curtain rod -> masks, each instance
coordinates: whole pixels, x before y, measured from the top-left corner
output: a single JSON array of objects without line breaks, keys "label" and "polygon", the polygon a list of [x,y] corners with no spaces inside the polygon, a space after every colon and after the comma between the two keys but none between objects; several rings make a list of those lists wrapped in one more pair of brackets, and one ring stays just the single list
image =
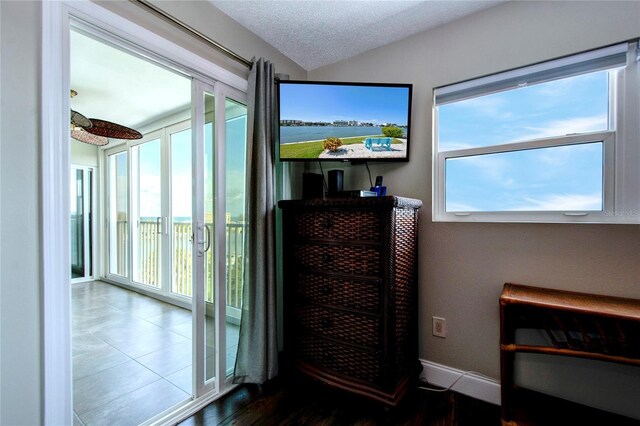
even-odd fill
[{"label": "curtain rod", "polygon": [[133,3],[155,14],[170,23],[202,41],[231,58],[250,68],[252,64],[252,62],[244,58],[212,39],[190,26],[186,24],[157,7],[146,0],[129,0]]}]

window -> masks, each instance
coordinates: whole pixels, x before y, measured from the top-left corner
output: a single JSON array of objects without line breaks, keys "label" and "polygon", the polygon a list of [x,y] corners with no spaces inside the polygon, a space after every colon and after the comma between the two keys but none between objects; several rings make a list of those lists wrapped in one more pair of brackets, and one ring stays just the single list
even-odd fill
[{"label": "window", "polygon": [[640,121],[637,41],[608,47],[444,87],[434,89],[434,221],[585,222],[612,223],[640,223]]}]

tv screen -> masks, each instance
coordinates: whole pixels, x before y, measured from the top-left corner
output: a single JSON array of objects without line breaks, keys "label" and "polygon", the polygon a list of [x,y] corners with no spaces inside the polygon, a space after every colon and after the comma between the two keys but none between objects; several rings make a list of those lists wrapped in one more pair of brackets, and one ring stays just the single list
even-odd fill
[{"label": "tv screen", "polygon": [[408,161],[409,157],[410,123],[412,90],[412,84],[392,84],[292,81],[279,81],[279,145],[280,161]]}]

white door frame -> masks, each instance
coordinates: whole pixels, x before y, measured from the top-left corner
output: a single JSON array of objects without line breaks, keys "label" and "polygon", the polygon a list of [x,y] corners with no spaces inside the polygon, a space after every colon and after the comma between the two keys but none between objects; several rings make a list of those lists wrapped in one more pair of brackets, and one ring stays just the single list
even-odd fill
[{"label": "white door frame", "polygon": [[[41,183],[42,277],[43,387],[43,425],[73,424],[71,337],[71,322],[69,254],[70,241],[69,230],[69,196],[70,150],[68,139],[69,89],[69,36],[71,20],[75,18],[106,30],[155,54],[204,76],[223,82],[244,92],[248,89],[246,80],[134,23],[87,0],[76,1],[66,0],[61,1],[45,0],[42,4],[41,125],[42,142],[41,151]],[[221,394],[206,395],[183,406],[170,417],[175,419],[190,415],[203,407],[213,398]],[[162,423],[171,419],[156,419]]]}]

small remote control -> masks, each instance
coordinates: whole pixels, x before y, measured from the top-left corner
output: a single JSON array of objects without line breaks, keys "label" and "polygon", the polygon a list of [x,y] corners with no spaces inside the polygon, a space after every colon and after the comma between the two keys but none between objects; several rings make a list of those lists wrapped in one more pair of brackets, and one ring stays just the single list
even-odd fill
[{"label": "small remote control", "polygon": [[383,176],[377,176],[375,182],[375,186],[377,187],[382,186]]}]

